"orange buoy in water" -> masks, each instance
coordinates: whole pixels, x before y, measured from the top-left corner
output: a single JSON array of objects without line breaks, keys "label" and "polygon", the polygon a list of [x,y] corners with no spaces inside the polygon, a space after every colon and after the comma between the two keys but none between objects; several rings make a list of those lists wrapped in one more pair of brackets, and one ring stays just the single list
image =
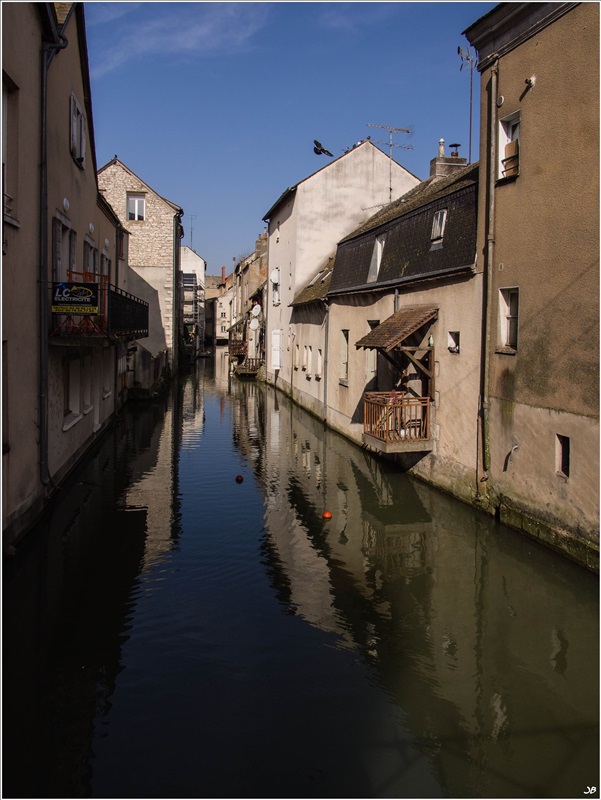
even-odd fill
[{"label": "orange buoy in water", "polygon": [[237,483],[242,483],[243,481],[243,476],[239,475],[237,475],[235,480],[236,480]]},{"label": "orange buoy in water", "polygon": [[332,513],[329,511],[327,510],[323,512],[322,517],[327,520],[331,519],[332,517]]}]

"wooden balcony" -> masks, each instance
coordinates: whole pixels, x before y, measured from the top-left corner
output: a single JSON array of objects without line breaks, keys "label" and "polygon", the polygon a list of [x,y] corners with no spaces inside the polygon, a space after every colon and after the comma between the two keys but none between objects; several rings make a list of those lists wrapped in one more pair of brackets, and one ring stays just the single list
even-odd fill
[{"label": "wooden balcony", "polygon": [[97,343],[101,344],[104,340],[121,338],[127,340],[148,337],[148,327],[149,309],[148,303],[116,287],[109,285],[108,276],[95,273],[80,273],[69,271],[67,281],[52,284],[52,316],[51,341],[56,344],[80,344],[83,339],[89,344]]},{"label": "wooden balcony", "polygon": [[391,392],[369,392],[364,395],[364,427],[363,442],[381,452],[390,453],[428,451],[433,450],[430,431],[430,397],[415,397],[403,392]]},{"label": "wooden balcony", "polygon": [[237,340],[230,340],[228,349],[229,351],[229,355],[233,357],[241,356],[245,356],[247,352],[247,344],[245,341]]},{"label": "wooden balcony", "polygon": [[235,374],[242,378],[255,378],[262,364],[261,359],[245,358],[245,360],[234,368]]}]

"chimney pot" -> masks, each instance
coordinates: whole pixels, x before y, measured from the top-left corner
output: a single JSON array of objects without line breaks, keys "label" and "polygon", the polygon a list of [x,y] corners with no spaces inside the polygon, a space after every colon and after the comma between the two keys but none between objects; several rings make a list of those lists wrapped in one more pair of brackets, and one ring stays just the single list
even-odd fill
[{"label": "chimney pot", "polygon": [[440,158],[444,158],[444,140],[442,137],[439,141],[439,145],[438,156]]}]

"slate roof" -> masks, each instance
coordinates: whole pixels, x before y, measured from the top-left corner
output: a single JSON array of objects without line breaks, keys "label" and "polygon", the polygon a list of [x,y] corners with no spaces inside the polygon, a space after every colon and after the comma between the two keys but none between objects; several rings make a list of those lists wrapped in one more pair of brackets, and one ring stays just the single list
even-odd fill
[{"label": "slate roof", "polygon": [[298,306],[325,299],[330,285],[335,258],[331,255],[317,274],[296,296],[290,305],[292,307]]},{"label": "slate roof", "polygon": [[[405,283],[471,270],[475,261],[476,248],[477,196],[478,164],[472,164],[462,168],[446,178],[430,178],[381,210],[339,243],[329,293],[331,295],[353,292],[384,290]],[[369,283],[367,279],[376,235],[387,234],[377,280]],[[447,218],[442,247],[432,247],[431,233],[434,212],[447,209]]]},{"label": "slate roof", "polygon": [[479,164],[477,162],[458,169],[449,176],[442,178],[430,177],[411,189],[400,198],[389,204],[370,218],[358,228],[340,241],[344,242],[350,240],[366,232],[387,224],[415,210],[464,187],[476,183],[478,179]]},{"label": "slate roof", "polygon": [[404,308],[396,312],[355,343],[356,348],[379,349],[389,352],[429,321],[436,318],[438,313],[438,308],[434,307],[417,306]]}]

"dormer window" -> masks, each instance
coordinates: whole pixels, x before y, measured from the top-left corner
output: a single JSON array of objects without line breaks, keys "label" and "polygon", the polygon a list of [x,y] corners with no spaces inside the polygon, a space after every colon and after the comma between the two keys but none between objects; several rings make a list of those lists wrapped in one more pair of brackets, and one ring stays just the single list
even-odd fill
[{"label": "dormer window", "polygon": [[431,232],[431,249],[437,249],[442,247],[443,239],[447,216],[447,209],[443,209],[435,212]]},{"label": "dormer window", "polygon": [[384,234],[376,237],[368,274],[367,278],[367,282],[374,282],[377,280],[380,268],[386,239],[386,235]]}]

